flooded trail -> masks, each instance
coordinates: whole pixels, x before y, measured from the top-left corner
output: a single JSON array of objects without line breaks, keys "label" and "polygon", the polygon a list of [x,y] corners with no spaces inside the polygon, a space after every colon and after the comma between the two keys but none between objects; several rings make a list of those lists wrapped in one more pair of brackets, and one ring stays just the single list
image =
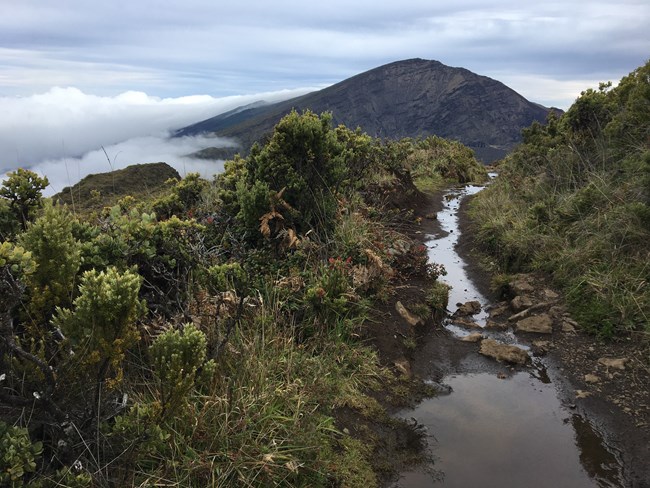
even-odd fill
[{"label": "flooded trail", "polygon": [[[604,442],[603,437],[586,419],[561,402],[543,359],[534,358],[529,367],[516,367],[505,365],[479,355],[474,347],[453,358],[449,356],[439,337],[434,337],[421,348],[419,361],[431,364],[431,369],[444,374],[432,375],[427,381],[436,381],[452,387],[450,394],[425,400],[414,409],[402,410],[398,415],[425,427],[433,463],[402,474],[392,488],[453,487],[474,487],[613,487],[624,486],[619,453]],[[444,265],[447,271],[444,281],[451,285],[449,308],[455,310],[457,304],[478,300],[482,311],[472,317],[479,327],[485,327],[489,308],[494,305],[479,290],[466,271],[466,264],[456,251],[459,234],[458,212],[463,199],[480,191],[482,187],[469,186],[450,190],[444,196],[444,209],[437,216],[445,235],[438,237],[432,236],[428,244],[430,260]],[[487,337],[529,349],[524,340],[520,341],[511,330],[497,331],[478,329]],[[476,331],[447,322],[445,326],[453,342]]]}]

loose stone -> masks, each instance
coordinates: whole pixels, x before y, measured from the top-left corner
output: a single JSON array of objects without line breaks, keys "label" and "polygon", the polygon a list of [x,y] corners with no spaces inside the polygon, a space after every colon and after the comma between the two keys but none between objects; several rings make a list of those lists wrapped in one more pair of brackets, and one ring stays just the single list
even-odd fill
[{"label": "loose stone", "polygon": [[486,356],[491,357],[499,361],[504,361],[519,364],[524,364],[530,359],[526,351],[516,346],[499,343],[492,339],[484,339],[481,343],[480,353]]},{"label": "loose stone", "polygon": [[521,320],[516,323],[516,332],[526,332],[533,333],[550,334],[552,331],[552,327],[553,323],[551,318],[546,314],[540,314],[540,315],[528,317]]},{"label": "loose stone", "polygon": [[628,360],[627,358],[611,358],[603,357],[598,359],[598,363],[606,367],[607,368],[611,368],[620,370],[624,370],[626,369],[625,365]]}]

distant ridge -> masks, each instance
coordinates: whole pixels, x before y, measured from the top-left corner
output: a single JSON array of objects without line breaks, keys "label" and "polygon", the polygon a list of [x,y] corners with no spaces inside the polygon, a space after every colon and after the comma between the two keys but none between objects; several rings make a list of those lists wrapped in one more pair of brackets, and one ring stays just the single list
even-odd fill
[{"label": "distant ridge", "polygon": [[165,188],[165,182],[170,179],[181,179],[180,175],[174,168],[163,162],[131,165],[125,168],[106,173],[90,174],[71,187],[67,187],[52,197],[53,201],[67,204],[77,210],[100,209],[105,206],[112,206],[121,198],[128,195],[135,196],[143,194],[149,196],[157,194]]},{"label": "distant ridge", "polygon": [[280,118],[294,109],[300,111],[309,109],[317,113],[331,111],[336,124],[340,123],[352,128],[360,127],[370,135],[383,138],[423,137],[433,135],[458,140],[473,148],[480,159],[489,162],[502,157],[521,140],[521,129],[527,127],[534,121],[544,121],[551,109],[529,101],[502,83],[462,68],[449,67],[437,61],[412,59],[391,63],[357,75],[324,89],[282,102],[252,107],[245,107],[233,114],[223,114],[182,129],[178,135],[209,133],[237,139],[245,150],[268,134]]}]

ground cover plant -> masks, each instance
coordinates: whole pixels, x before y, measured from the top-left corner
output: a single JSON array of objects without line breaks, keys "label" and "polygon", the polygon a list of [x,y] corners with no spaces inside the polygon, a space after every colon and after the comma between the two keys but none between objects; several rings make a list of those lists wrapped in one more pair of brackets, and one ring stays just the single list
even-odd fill
[{"label": "ground cover plant", "polygon": [[[442,141],[383,142],[344,127],[331,127],[331,116],[292,112],[279,123],[265,145],[253,147],[250,156],[226,162],[225,171],[209,182],[193,174],[168,183],[164,189],[126,196],[110,207],[82,205],[83,213],[40,196],[47,181],[24,169],[10,174],[0,193],[0,292],[0,482],[8,486],[373,486],[379,482],[374,450],[379,440],[370,434],[361,440],[337,428],[335,411],[348,408],[359,415],[393,422],[372,394],[382,389],[387,397],[404,388],[403,380],[381,365],[376,352],[358,340],[361,327],[382,326],[366,321],[374,304],[388,297],[401,262],[420,262],[433,290],[430,313],[442,306],[446,289],[437,285],[438,268],[428,270],[421,251],[393,225],[410,215],[398,206],[386,206],[386,192],[395,187],[417,192],[410,174],[416,168],[430,178],[464,180],[468,171],[485,174],[467,152],[457,168],[441,152]],[[426,152],[435,149],[445,171],[426,170]]]}]

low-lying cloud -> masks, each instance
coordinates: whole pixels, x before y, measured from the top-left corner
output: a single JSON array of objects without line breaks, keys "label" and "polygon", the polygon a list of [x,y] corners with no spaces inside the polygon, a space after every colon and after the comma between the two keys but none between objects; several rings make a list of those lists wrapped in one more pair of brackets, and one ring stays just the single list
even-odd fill
[{"label": "low-lying cloud", "polygon": [[59,192],[67,186],[73,185],[86,175],[113,171],[134,164],[156,162],[165,162],[172,166],[183,176],[191,172],[199,172],[204,178],[209,178],[223,170],[223,161],[215,161],[193,158],[190,154],[207,147],[223,147],[233,145],[232,141],[204,136],[190,136],[179,138],[170,138],[168,132],[158,135],[137,137],[115,144],[90,151],[77,158],[67,158],[47,159],[31,168],[40,174],[47,176],[50,184],[44,193],[48,196]]},{"label": "low-lying cloud", "polygon": [[210,176],[221,169],[215,163],[188,157],[192,153],[207,146],[219,147],[233,145],[229,140],[201,137],[168,138],[174,130],[252,102],[263,100],[270,102],[286,99],[306,93],[313,89],[301,89],[219,98],[204,95],[173,98],[154,98],[142,92],[126,92],[113,97],[103,97],[87,94],[75,88],[52,88],[47,93],[24,97],[0,97],[0,175],[23,166],[48,177],[51,183],[48,193],[57,192],[88,174],[109,171],[138,163],[164,161],[175,167],[181,174],[194,171]]}]

